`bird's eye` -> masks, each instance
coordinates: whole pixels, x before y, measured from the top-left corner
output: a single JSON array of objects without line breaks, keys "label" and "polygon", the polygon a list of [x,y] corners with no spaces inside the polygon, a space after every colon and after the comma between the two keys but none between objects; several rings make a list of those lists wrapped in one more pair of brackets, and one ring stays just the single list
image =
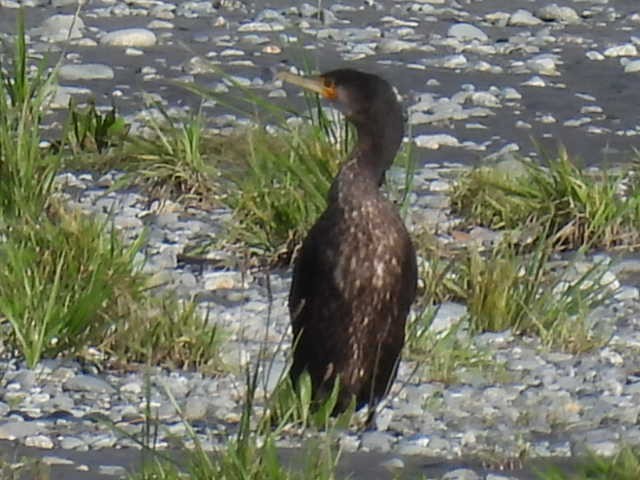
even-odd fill
[{"label": "bird's eye", "polygon": [[335,100],[338,94],[335,81],[329,78],[324,77],[323,80],[323,96],[330,100]]}]

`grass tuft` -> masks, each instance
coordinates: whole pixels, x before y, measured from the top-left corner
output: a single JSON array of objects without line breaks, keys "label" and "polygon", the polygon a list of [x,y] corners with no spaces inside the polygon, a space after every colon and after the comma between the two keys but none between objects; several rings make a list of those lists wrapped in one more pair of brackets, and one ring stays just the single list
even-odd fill
[{"label": "grass tuft", "polygon": [[502,378],[504,373],[504,367],[496,362],[488,353],[477,348],[468,336],[461,331],[462,323],[457,324],[445,332],[433,332],[429,330],[438,309],[431,306],[417,316],[408,323],[405,347],[405,356],[408,360],[417,362],[421,367],[417,372],[423,381],[441,382],[447,384],[458,382],[463,371],[470,371],[488,375],[492,378]]},{"label": "grass tuft", "polygon": [[126,168],[133,169],[136,179],[155,194],[177,198],[187,202],[210,203],[216,190],[218,172],[216,167],[215,156],[209,154],[211,147],[207,142],[207,137],[203,118],[200,112],[182,121],[172,119],[163,108],[159,108],[162,119],[149,118],[148,126],[152,133],[149,137],[128,136],[125,158],[133,163]]},{"label": "grass tuft", "polygon": [[540,480],[633,480],[640,478],[640,453],[637,448],[626,446],[613,456],[609,457],[598,456],[593,454],[576,469],[576,473],[566,473],[558,468],[554,468],[541,472],[537,475]]},{"label": "grass tuft", "polygon": [[[59,156],[43,153],[40,149],[40,123],[50,97],[53,92],[55,78],[54,74],[48,74],[43,63],[33,71],[28,63],[24,19],[24,14],[22,10],[18,16],[18,30],[15,40],[13,55],[0,55],[0,179],[0,223],[5,219],[20,219],[24,222],[32,221],[36,222],[44,210],[53,190],[53,178],[60,162]],[[11,57],[9,61],[3,63],[3,58]]]},{"label": "grass tuft", "polygon": [[216,325],[211,323],[207,315],[202,315],[196,302],[179,300],[168,294],[158,298],[149,294],[121,306],[118,321],[98,346],[100,350],[107,352],[112,363],[116,365],[126,366],[133,363],[164,366],[171,369],[196,370],[206,374],[219,373],[224,367],[219,354],[224,334]]},{"label": "grass tuft", "polygon": [[588,350],[599,344],[602,339],[592,338],[586,322],[587,314],[604,300],[607,289],[602,280],[604,272],[600,267],[594,266],[576,278],[565,278],[561,273],[551,271],[549,267],[551,247],[549,242],[541,242],[531,254],[519,255],[513,246],[506,244],[501,245],[485,258],[475,250],[471,250],[463,265],[464,289],[466,293],[472,331],[476,332],[512,330],[518,334],[532,334],[538,336],[545,345],[563,348],[575,352]]},{"label": "grass tuft", "polygon": [[117,114],[115,106],[105,114],[100,113],[96,108],[95,102],[91,101],[84,109],[80,109],[72,99],[69,104],[68,112],[69,116],[66,132],[66,142],[73,154],[77,156],[81,154],[85,157],[92,153],[100,154],[117,145],[122,145],[128,133],[129,128],[124,119]]},{"label": "grass tuft", "polygon": [[[481,252],[473,245],[460,250],[447,252],[439,251],[440,247],[429,244],[420,248],[430,260],[425,262],[420,271],[422,294],[418,301],[424,307],[447,301],[461,302],[468,306],[468,323],[472,333],[511,330],[516,334],[538,336],[547,347],[557,347],[574,352],[589,350],[601,344],[603,340],[594,334],[588,321],[588,314],[605,300],[610,293],[606,269],[599,265],[576,269],[577,263],[552,261],[553,245],[543,234],[530,252],[515,246],[506,239],[488,252]],[[429,322],[421,321],[419,315],[417,323],[408,330],[409,346],[414,342],[421,343],[421,338],[428,330]]]},{"label": "grass tuft", "polygon": [[122,301],[123,296],[137,294],[140,290],[139,279],[133,267],[133,259],[140,246],[139,242],[125,248],[114,232],[106,233],[106,225],[83,215],[60,210],[41,220],[37,229],[27,225],[14,225],[0,248],[0,318],[12,325],[8,343],[22,352],[29,367],[34,367],[42,357],[76,352],[104,334],[111,323],[110,319],[115,302]]},{"label": "grass tuft", "polygon": [[234,186],[224,201],[234,212],[234,224],[229,231],[232,243],[242,243],[253,253],[264,254],[274,259],[288,260],[295,246],[299,244],[313,222],[326,207],[326,196],[331,182],[338,168],[339,157],[335,145],[330,142],[322,128],[316,125],[273,136],[263,129],[256,129],[248,133],[249,151],[242,168],[230,179]]},{"label": "grass tuft", "polygon": [[470,222],[496,229],[518,230],[526,228],[541,235],[546,233],[553,242],[555,247],[564,249],[589,248],[636,247],[640,240],[637,225],[639,220],[636,196],[624,196],[620,194],[626,177],[621,175],[602,173],[595,175],[585,172],[572,162],[565,150],[560,150],[557,157],[548,159],[548,168],[541,166],[530,160],[521,160],[509,168],[485,167],[474,169],[460,179],[451,193],[451,203],[454,213],[460,214]]}]

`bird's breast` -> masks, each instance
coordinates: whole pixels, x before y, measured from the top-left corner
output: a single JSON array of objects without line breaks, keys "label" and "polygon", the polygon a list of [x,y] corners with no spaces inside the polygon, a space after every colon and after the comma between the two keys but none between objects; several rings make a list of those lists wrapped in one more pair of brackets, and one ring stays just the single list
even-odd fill
[{"label": "bird's breast", "polygon": [[401,267],[404,263],[401,258],[406,254],[406,230],[394,211],[376,201],[370,200],[359,204],[349,209],[345,209],[346,213],[339,221],[340,225],[336,230],[336,235],[332,240],[335,246],[330,253],[333,257],[335,283],[347,299],[354,299],[366,290],[369,296],[376,290],[381,296],[380,301],[389,301],[390,291],[402,274]]}]

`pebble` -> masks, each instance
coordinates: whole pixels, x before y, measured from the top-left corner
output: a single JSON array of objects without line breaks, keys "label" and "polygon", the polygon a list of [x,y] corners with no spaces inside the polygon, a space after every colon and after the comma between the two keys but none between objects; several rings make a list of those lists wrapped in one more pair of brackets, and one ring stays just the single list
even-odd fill
[{"label": "pebble", "polygon": [[624,69],[625,73],[635,73],[640,72],[640,60],[632,60],[624,63]]},{"label": "pebble", "polygon": [[405,464],[402,459],[397,457],[393,457],[381,463],[381,466],[390,472],[396,474],[400,472],[405,468]]},{"label": "pebble", "polygon": [[447,473],[441,477],[441,480],[481,480],[481,478],[475,471],[468,469],[457,469]]},{"label": "pebble", "polygon": [[535,17],[530,11],[522,9],[518,9],[511,15],[507,23],[512,26],[533,26],[541,24],[542,22],[539,18]]},{"label": "pebble", "polygon": [[66,390],[80,392],[101,393],[111,393],[115,392],[114,387],[101,378],[88,375],[79,374],[81,375],[76,375],[65,382],[64,387]]},{"label": "pebble", "polygon": [[448,31],[448,36],[453,37],[461,41],[476,40],[483,42],[487,41],[488,37],[482,30],[475,26],[467,23],[459,23],[450,27]]},{"label": "pebble", "polygon": [[526,66],[533,72],[542,75],[546,75],[555,76],[559,75],[559,74],[556,68],[556,63],[555,59],[551,56],[545,54],[534,57],[526,61]]},{"label": "pebble", "polygon": [[77,39],[82,38],[83,34],[82,32],[85,28],[85,24],[81,17],[72,15],[57,14],[51,16],[47,19],[38,27],[31,30],[31,34],[46,38],[50,42],[61,42],[70,39]]},{"label": "pebble", "polygon": [[109,66],[101,64],[82,64],[80,65],[63,65],[59,70],[59,78],[62,80],[72,81],[83,80],[95,80],[99,79],[104,80],[110,80],[114,78],[114,70]]},{"label": "pebble", "polygon": [[273,32],[282,31],[286,28],[281,23],[254,22],[250,22],[240,25],[238,28],[238,32]]},{"label": "pebble", "polygon": [[117,465],[100,465],[98,470],[101,475],[111,476],[115,477],[122,478],[128,474],[128,470],[125,467]]},{"label": "pebble", "polygon": [[435,317],[429,327],[429,331],[438,335],[446,335],[452,327],[456,326],[465,316],[467,313],[467,308],[465,305],[452,302],[443,302],[439,307]]},{"label": "pebble", "polygon": [[603,52],[605,57],[613,57],[634,56],[638,56],[638,51],[635,45],[629,43],[625,44],[614,46],[608,48]]},{"label": "pebble", "polygon": [[408,50],[415,50],[416,46],[414,42],[405,41],[397,39],[382,39],[377,46],[377,51],[382,54],[389,54],[396,53]]},{"label": "pebble", "polygon": [[207,413],[207,409],[208,407],[207,403],[206,398],[199,396],[190,396],[187,401],[184,407],[183,413],[186,419],[191,421],[204,419]]},{"label": "pebble", "polygon": [[54,449],[54,444],[50,437],[43,435],[37,435],[35,436],[29,436],[25,438],[24,442],[26,446],[31,447],[43,449]]},{"label": "pebble", "polygon": [[22,439],[36,435],[45,429],[35,422],[17,421],[7,421],[0,424],[0,440],[9,440]]},{"label": "pebble", "polygon": [[393,437],[388,433],[376,431],[369,431],[362,434],[361,445],[361,449],[365,451],[383,453],[390,451],[393,440]]},{"label": "pebble", "polygon": [[545,21],[556,21],[571,24],[580,23],[580,18],[577,12],[572,8],[568,6],[559,6],[555,3],[546,5],[537,10],[536,16]]},{"label": "pebble", "polygon": [[431,149],[433,150],[438,149],[443,146],[456,147],[460,144],[457,138],[451,135],[447,134],[434,134],[432,135],[420,135],[414,138],[414,141],[417,146],[423,148]]},{"label": "pebble", "polygon": [[154,46],[157,42],[157,38],[154,32],[145,28],[128,28],[126,29],[116,30],[105,34],[100,39],[100,44],[108,46],[131,47],[141,48]]}]

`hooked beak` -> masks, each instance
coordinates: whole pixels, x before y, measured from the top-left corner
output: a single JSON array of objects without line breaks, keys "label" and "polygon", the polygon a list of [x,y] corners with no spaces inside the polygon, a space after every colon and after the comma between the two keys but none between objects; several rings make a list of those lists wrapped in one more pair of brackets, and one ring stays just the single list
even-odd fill
[{"label": "hooked beak", "polygon": [[276,78],[283,81],[300,87],[307,90],[317,93],[327,100],[335,100],[337,97],[337,90],[335,85],[326,85],[325,80],[322,76],[312,77],[304,77],[288,72],[279,72],[276,76]]}]

